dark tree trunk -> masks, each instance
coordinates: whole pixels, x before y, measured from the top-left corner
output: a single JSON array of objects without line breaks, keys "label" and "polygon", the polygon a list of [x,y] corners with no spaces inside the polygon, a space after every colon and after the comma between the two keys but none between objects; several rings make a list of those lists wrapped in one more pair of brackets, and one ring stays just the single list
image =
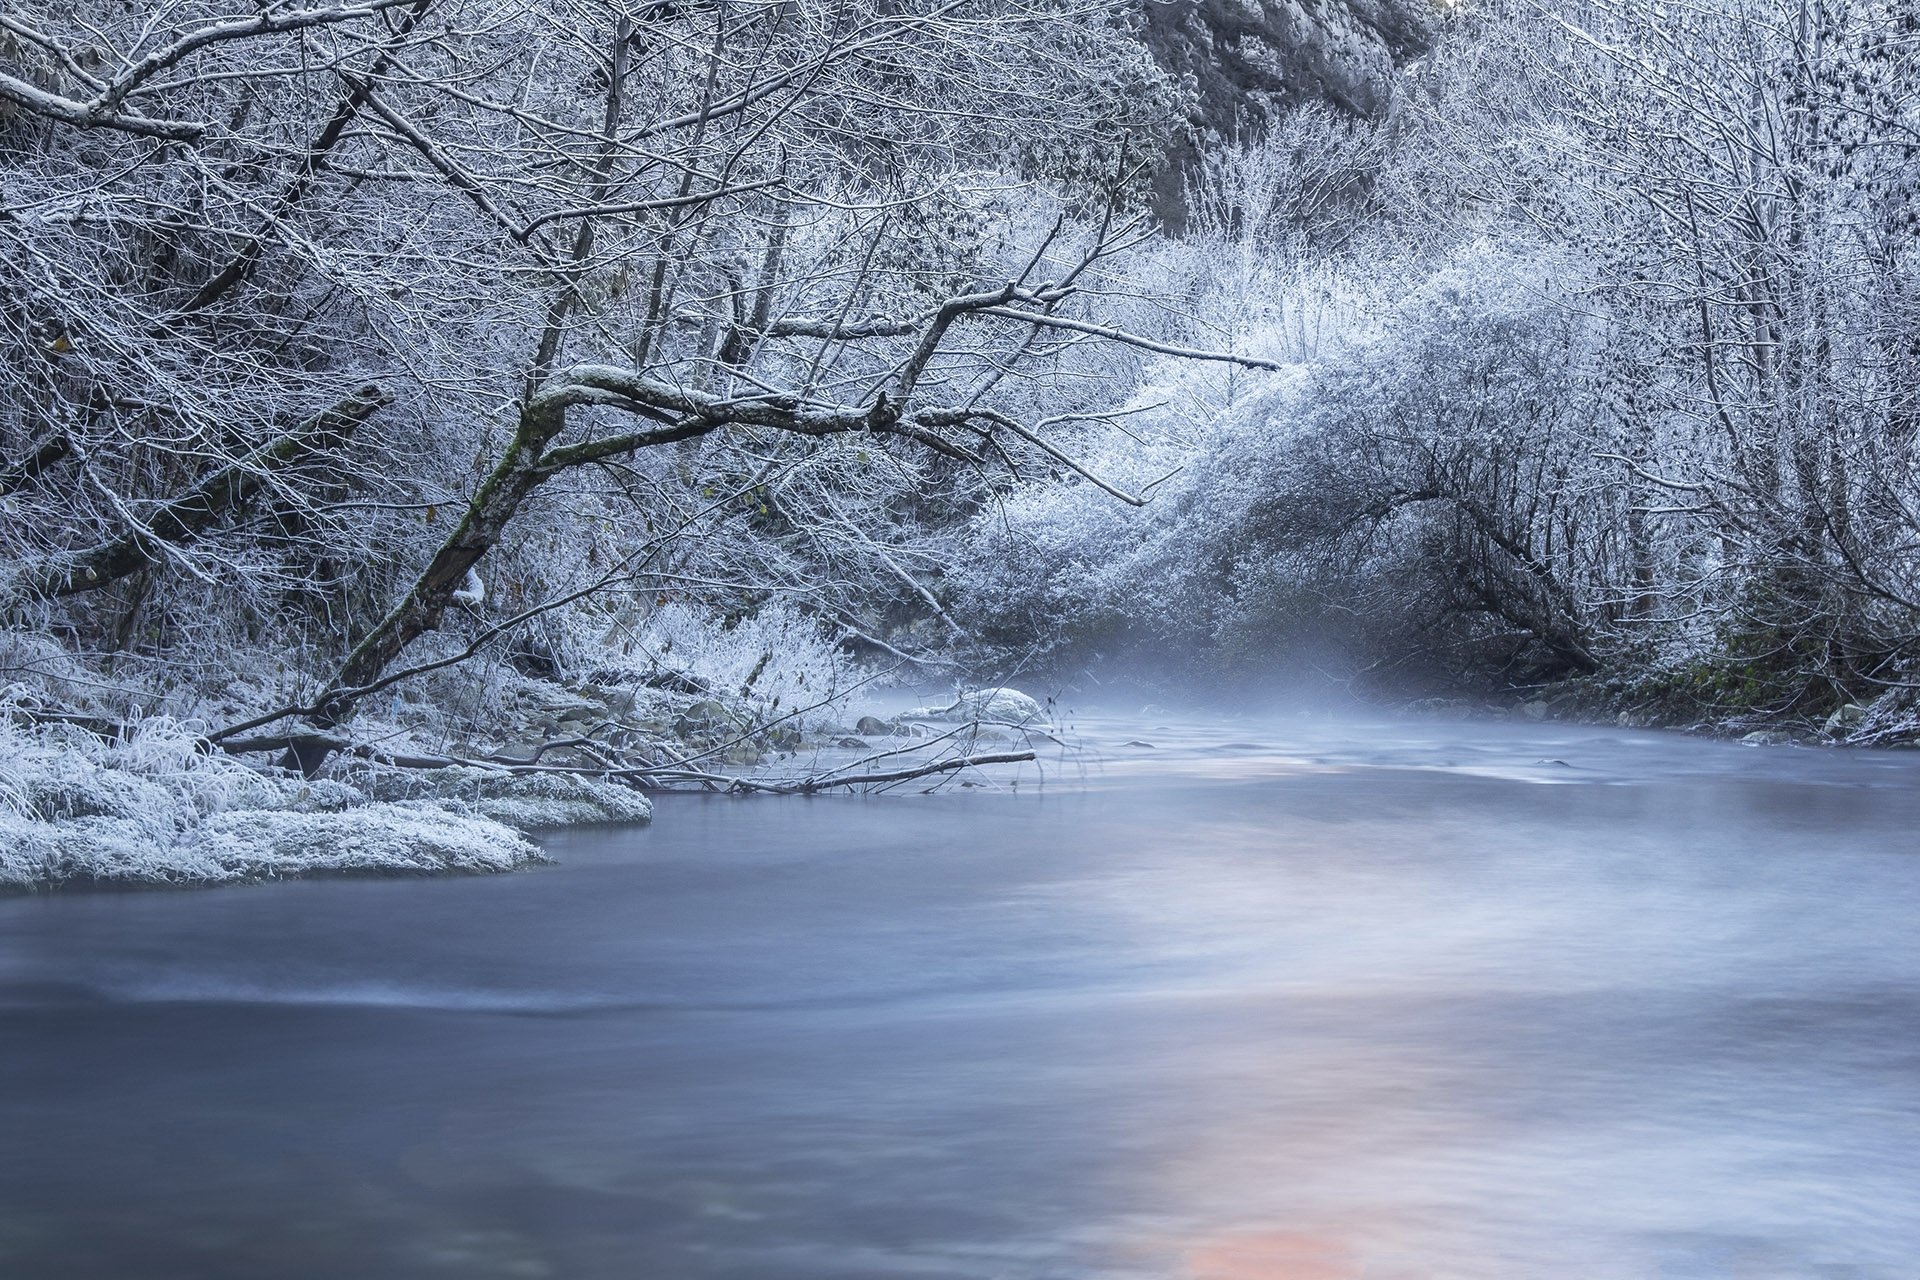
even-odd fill
[{"label": "dark tree trunk", "polygon": [[103,587],[158,562],[163,545],[186,545],[254,497],[270,472],[287,470],[347,442],[361,423],[390,401],[377,387],[365,387],[264,447],[204,478],[183,495],[164,504],[146,520],[145,526],[93,547],[56,554],[22,567],[9,585],[12,596],[31,598],[67,597]]}]

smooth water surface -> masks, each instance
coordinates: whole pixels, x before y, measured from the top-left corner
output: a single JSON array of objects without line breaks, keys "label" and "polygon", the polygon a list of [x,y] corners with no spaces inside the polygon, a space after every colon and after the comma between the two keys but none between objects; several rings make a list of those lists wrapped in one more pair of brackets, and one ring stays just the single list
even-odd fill
[{"label": "smooth water surface", "polygon": [[204,892],[68,894],[0,901],[0,1276],[12,1280],[410,1280],[427,1278],[1197,1280],[1912,1280],[1920,1270],[1920,754],[1767,749],[1559,726],[1287,721],[1170,725],[1084,723],[1099,761],[1054,760],[1014,788],[808,799],[666,797],[653,828],[576,831],[552,840],[558,866],[496,878],[291,883]]}]

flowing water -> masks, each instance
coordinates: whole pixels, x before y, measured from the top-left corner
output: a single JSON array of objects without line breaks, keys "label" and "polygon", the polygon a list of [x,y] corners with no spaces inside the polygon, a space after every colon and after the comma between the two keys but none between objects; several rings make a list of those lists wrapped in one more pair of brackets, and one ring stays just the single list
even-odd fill
[{"label": "flowing water", "polygon": [[1914,1280],[1920,1261],[1920,754],[1758,749],[1650,734],[1545,726],[1287,720],[1171,725],[1086,721],[1099,762],[1056,760],[1015,787],[831,798],[666,797],[651,828],[575,831],[552,839],[557,866],[491,879],[292,882],[213,892],[68,894],[0,901],[0,1275],[10,1280],[404,1280],[554,1277],[564,1280],[1037,1280]]}]

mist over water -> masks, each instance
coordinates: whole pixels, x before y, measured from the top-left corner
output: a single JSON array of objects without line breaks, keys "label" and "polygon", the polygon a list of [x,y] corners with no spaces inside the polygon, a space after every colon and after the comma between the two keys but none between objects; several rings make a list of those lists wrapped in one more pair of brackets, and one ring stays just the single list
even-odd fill
[{"label": "mist over water", "polygon": [[1179,718],[1072,716],[1085,751],[1056,751],[1001,785],[867,797],[662,799],[652,828],[575,831],[550,841],[558,865],[502,878],[289,883],[202,893],[70,894],[0,904],[0,1276],[98,1278],[847,1277],[1390,1280],[1911,1280],[1920,1250],[1920,754],[1758,749],[1659,734],[1535,725],[1292,716]]}]

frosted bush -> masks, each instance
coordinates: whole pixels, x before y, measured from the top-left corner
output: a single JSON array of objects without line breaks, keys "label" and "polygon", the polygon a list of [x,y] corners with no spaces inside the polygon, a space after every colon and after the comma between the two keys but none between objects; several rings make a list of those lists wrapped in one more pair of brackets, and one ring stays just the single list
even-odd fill
[{"label": "frosted bush", "polygon": [[97,696],[102,690],[100,681],[50,636],[10,628],[0,629],[0,689],[6,689],[16,696],[23,695],[37,696],[58,705],[92,710],[97,708]]},{"label": "frosted bush", "polygon": [[674,601],[656,610],[647,618],[639,643],[656,668],[688,677],[721,697],[742,699],[755,715],[767,720],[792,715],[785,723],[797,729],[814,730],[858,713],[862,708],[857,689],[867,675],[836,649],[832,639],[815,618],[778,602],[763,606],[757,613],[729,624],[707,612]]},{"label": "frosted bush", "polygon": [[161,815],[171,817],[178,798],[160,784],[126,773],[100,768],[76,757],[72,771],[62,776],[43,774],[26,779],[20,791],[24,809],[46,822],[102,816],[136,821],[145,816],[155,828]]},{"label": "frosted bush", "polygon": [[206,815],[238,807],[280,807],[292,798],[288,783],[258,773],[233,757],[200,751],[197,736],[188,726],[159,717],[135,723],[124,738],[108,739],[64,723],[32,728],[0,719],[0,803],[22,818],[51,822],[91,818],[110,818],[131,823],[160,841],[171,837]]},{"label": "frosted bush", "polygon": [[36,823],[10,812],[0,811],[0,887],[23,887],[48,879],[47,871],[56,854],[52,830],[44,824]]},{"label": "frosted bush", "polygon": [[377,803],[339,812],[318,813],[278,810],[242,810],[219,814],[170,841],[158,840],[137,821],[101,816],[39,824],[0,818],[0,884],[18,887],[69,882],[193,885],[330,873],[412,874],[503,871],[542,859],[539,849],[521,835],[492,821],[433,809]]}]

